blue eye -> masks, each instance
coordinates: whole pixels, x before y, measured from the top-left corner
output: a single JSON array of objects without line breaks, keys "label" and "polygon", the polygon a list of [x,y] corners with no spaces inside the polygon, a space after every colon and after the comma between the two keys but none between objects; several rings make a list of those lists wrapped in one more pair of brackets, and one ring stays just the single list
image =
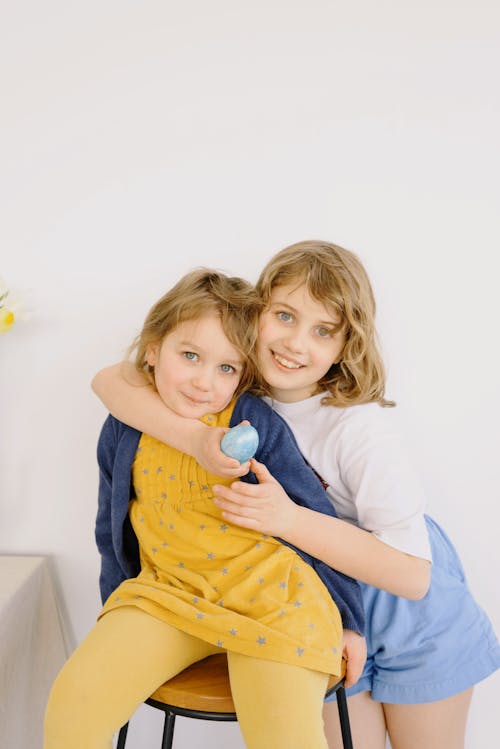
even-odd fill
[{"label": "blue eye", "polygon": [[333,336],[333,330],[329,328],[325,327],[318,327],[317,329],[317,333],[320,337],[324,338],[328,338]]},{"label": "blue eye", "polygon": [[196,361],[198,358],[198,354],[197,354],[193,352],[187,351],[182,353],[183,356],[190,361]]},{"label": "blue eye", "polygon": [[236,372],[235,368],[231,365],[227,364],[224,364],[220,365],[221,372],[229,374]]},{"label": "blue eye", "polygon": [[291,313],[281,311],[277,313],[277,316],[281,321],[286,322],[290,322],[293,318],[291,314]]}]

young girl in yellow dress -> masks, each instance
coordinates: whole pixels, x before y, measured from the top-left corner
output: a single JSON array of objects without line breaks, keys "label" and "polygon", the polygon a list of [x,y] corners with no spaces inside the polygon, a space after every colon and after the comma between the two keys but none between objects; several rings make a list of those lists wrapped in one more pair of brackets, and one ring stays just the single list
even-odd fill
[{"label": "young girl in yellow dress", "polygon": [[[194,459],[110,417],[102,429],[98,447],[100,481],[96,539],[102,559],[100,583],[104,605],[97,624],[68,661],[53,686],[46,714],[45,749],[110,749],[114,733],[158,686],[192,663],[216,652],[227,651],[232,692],[243,736],[248,748],[327,749],[321,712],[329,674],[340,674],[343,627],[363,649],[362,631],[364,625],[360,591],[357,583],[290,545],[269,536],[225,522],[213,499],[212,484],[229,484],[230,480],[206,472]],[[332,510],[322,486],[303,459],[286,424],[261,400],[244,392],[257,375],[253,360],[260,303],[249,283],[201,268],[187,275],[151,308],[136,344],[136,367],[149,375],[164,403],[180,416],[199,419],[210,425],[227,428],[248,418],[259,433],[259,446],[248,482],[266,481],[264,463],[296,502],[332,515]]]}]

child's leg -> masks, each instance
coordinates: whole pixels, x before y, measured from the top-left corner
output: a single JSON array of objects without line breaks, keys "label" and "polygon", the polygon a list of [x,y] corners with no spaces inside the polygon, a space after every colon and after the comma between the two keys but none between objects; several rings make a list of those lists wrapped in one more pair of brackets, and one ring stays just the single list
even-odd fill
[{"label": "child's leg", "polygon": [[[371,694],[367,691],[363,691],[348,698],[348,708],[353,742],[353,746],[357,749],[386,749],[386,735],[387,731],[384,712],[382,704],[371,699]],[[330,749],[337,749],[342,746],[341,731],[336,700],[325,704],[324,711],[325,731]],[[421,744],[420,749],[427,748],[426,744]]]},{"label": "child's leg", "polygon": [[186,634],[134,607],[124,607],[109,612],[100,620],[66,663],[54,683],[48,703],[45,722],[45,749],[111,749],[113,734],[126,722],[141,703],[163,682],[191,664],[219,650],[199,639]]},{"label": "child's leg", "polygon": [[463,749],[465,742],[465,735],[468,712],[472,695],[472,688],[451,697],[438,701],[413,705],[391,704],[384,704],[387,726],[393,749],[452,749]]},{"label": "child's leg", "polygon": [[295,666],[246,656],[228,651],[228,661],[232,692],[242,733],[248,749],[322,749],[328,749],[323,727],[322,708],[329,677],[325,674]]},{"label": "child's leg", "polygon": [[[468,711],[472,694],[472,688],[446,699],[422,704],[384,704],[372,700],[369,692],[363,692],[348,698],[348,705],[354,746],[358,749],[385,749],[386,744],[385,735],[388,730],[392,749],[463,749]],[[330,749],[335,749],[342,744],[336,702],[330,702],[324,707],[325,727]]]}]

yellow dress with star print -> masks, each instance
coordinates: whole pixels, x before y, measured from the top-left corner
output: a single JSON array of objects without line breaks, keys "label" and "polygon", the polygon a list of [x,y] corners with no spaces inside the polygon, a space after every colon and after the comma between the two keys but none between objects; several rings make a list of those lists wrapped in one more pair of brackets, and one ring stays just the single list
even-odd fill
[{"label": "yellow dress with star print", "polygon": [[[106,601],[101,614],[122,606],[135,606],[181,630],[220,647],[247,655],[293,664],[335,675],[340,674],[342,623],[337,607],[318,575],[296,552],[272,537],[225,522],[218,507],[213,502],[212,484],[230,484],[232,480],[209,474],[193,458],[143,433],[131,468],[136,497],[129,504],[129,515],[140,546],[141,572],[137,577],[123,582]],[[219,414],[206,416],[201,420],[211,425],[228,427],[234,402]]]}]

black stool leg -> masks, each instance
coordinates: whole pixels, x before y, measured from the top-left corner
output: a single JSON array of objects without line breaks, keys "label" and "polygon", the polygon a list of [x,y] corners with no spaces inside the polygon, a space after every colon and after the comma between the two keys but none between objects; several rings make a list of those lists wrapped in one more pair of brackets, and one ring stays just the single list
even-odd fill
[{"label": "black stool leg", "polygon": [[165,711],[165,716],[163,736],[162,740],[161,749],[172,749],[173,741],[173,736],[174,732],[175,722],[176,715],[169,711]]},{"label": "black stool leg", "polygon": [[128,729],[128,721],[120,730],[117,743],[116,749],[124,749],[126,741]]},{"label": "black stool leg", "polygon": [[343,749],[353,749],[352,739],[346,698],[345,689],[341,685],[336,693],[339,717],[343,743]]}]

